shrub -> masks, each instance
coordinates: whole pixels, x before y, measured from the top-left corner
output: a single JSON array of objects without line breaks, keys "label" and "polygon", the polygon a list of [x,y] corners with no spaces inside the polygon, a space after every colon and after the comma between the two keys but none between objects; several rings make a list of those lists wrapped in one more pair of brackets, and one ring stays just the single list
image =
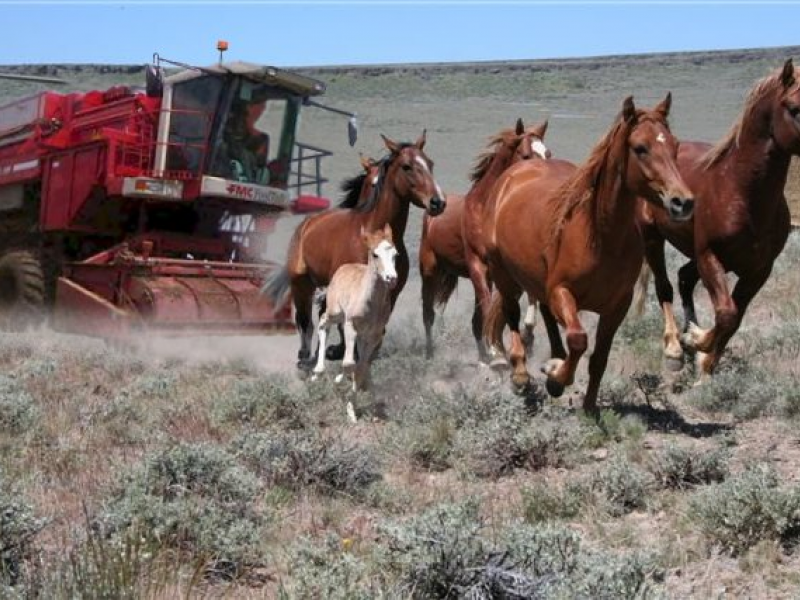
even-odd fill
[{"label": "shrub", "polygon": [[232,451],[271,486],[279,486],[294,490],[309,486],[326,493],[344,493],[360,497],[371,484],[381,479],[378,463],[369,448],[350,446],[324,439],[318,435],[307,431],[288,431],[273,430],[263,433],[246,434],[232,441]]},{"label": "shrub", "polygon": [[651,457],[650,469],[659,485],[666,488],[677,488],[681,489],[697,485],[723,481],[728,475],[727,461],[730,453],[724,449],[693,451],[671,444]]},{"label": "shrub", "polygon": [[742,553],[762,540],[777,540],[786,545],[794,544],[800,535],[800,487],[779,490],[776,473],[767,465],[755,465],[722,483],[702,489],[691,499],[690,505],[696,522],[707,538],[731,554]]},{"label": "shrub", "polygon": [[568,519],[576,516],[585,502],[588,490],[582,482],[570,481],[561,487],[543,482],[535,482],[522,489],[523,516],[526,522],[533,524],[554,520]]},{"label": "shrub", "polygon": [[260,549],[261,531],[265,524],[265,515],[256,513],[253,506],[259,487],[256,478],[237,464],[233,456],[214,446],[198,444],[177,446],[146,457],[143,465],[126,476],[101,519],[101,527],[112,536],[123,536],[132,526],[141,527],[148,537],[164,545],[183,549],[193,556],[207,558],[209,562],[208,573],[229,577],[239,574],[244,567],[257,563],[262,559]]},{"label": "shrub", "polygon": [[287,429],[301,429],[307,425],[306,408],[297,396],[291,391],[288,379],[283,376],[271,375],[255,379],[241,380],[234,383],[232,387],[225,390],[215,404],[212,415],[217,423],[247,424],[257,428],[270,427],[279,423]]},{"label": "shrub", "polygon": [[608,502],[609,513],[615,516],[620,516],[632,510],[645,507],[647,492],[651,479],[648,474],[633,466],[622,453],[616,453],[608,462],[605,467],[591,478],[591,487],[599,491]]},{"label": "shrub", "polygon": [[467,416],[457,434],[454,449],[458,467],[468,473],[483,477],[500,477],[520,468],[533,471],[547,467],[559,467],[568,464],[573,453],[579,445],[579,432],[576,428],[567,426],[566,422],[557,418],[555,413],[532,419],[528,410],[517,398],[509,399],[503,394],[495,393],[472,399],[472,405],[468,408]]},{"label": "shrub", "polygon": [[14,379],[0,375],[0,432],[17,435],[26,433],[32,430],[40,418],[40,412],[33,399]]},{"label": "shrub", "polygon": [[45,520],[35,516],[32,508],[6,480],[0,472],[0,592],[3,586],[14,586],[19,583],[24,573],[26,561],[31,558],[34,552],[34,538],[46,524]]},{"label": "shrub", "polygon": [[428,598],[539,598],[598,597],[633,598],[643,593],[648,586],[647,578],[651,571],[647,561],[637,556],[616,556],[583,551],[578,533],[563,527],[539,526],[511,523],[491,539],[487,535],[485,524],[479,516],[477,502],[472,500],[456,505],[441,505],[404,522],[396,522],[385,526],[384,532],[389,539],[389,551],[384,564],[397,575],[395,595],[399,597]]},{"label": "shrub", "polygon": [[471,400],[461,393],[450,395],[433,394],[416,398],[409,401],[395,413],[390,415],[391,421],[387,437],[391,449],[405,457],[412,465],[431,470],[443,470],[453,466],[452,453],[457,431],[462,425],[465,417],[464,413]]},{"label": "shrub", "polygon": [[384,591],[388,587],[380,569],[373,568],[367,560],[347,548],[343,541],[332,534],[321,540],[314,540],[305,538],[296,543],[291,550],[289,564],[291,579],[281,582],[280,589],[282,596],[294,598],[322,598],[334,600],[368,600],[386,597]]}]

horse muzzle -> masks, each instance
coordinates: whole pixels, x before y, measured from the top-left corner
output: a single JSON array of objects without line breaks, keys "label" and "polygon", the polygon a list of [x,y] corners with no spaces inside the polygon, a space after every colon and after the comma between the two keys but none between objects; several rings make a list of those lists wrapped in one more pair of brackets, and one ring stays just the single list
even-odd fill
[{"label": "horse muzzle", "polygon": [[664,198],[664,203],[671,221],[685,221],[689,219],[693,216],[694,208],[694,199],[689,197],[670,196]]},{"label": "horse muzzle", "polygon": [[428,206],[428,212],[430,216],[435,216],[439,215],[443,213],[446,207],[446,200],[445,200],[437,196],[431,199]]},{"label": "horse muzzle", "polygon": [[397,286],[398,280],[396,275],[383,275],[383,280],[389,289],[393,289]]}]

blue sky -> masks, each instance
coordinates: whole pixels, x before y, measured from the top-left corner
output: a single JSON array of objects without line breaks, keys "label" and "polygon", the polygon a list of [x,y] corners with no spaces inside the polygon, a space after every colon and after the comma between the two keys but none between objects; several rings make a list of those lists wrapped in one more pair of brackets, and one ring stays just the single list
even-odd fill
[{"label": "blue sky", "polygon": [[704,3],[585,2],[579,3],[509,0],[492,3],[414,0],[333,2],[298,0],[291,2],[159,2],[152,0],[134,2],[0,1],[0,21],[3,31],[0,64],[43,63],[104,63],[141,64],[150,60],[153,53],[199,65],[216,61],[215,40],[222,38],[231,43],[227,58],[284,66],[492,60],[589,56],[629,53],[800,45],[800,1],[733,3],[708,1]]}]

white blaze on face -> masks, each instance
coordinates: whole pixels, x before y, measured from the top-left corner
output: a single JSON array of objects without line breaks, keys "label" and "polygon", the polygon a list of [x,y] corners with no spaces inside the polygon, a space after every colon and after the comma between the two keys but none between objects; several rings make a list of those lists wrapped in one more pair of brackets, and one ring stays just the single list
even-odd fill
[{"label": "white blaze on face", "polygon": [[657,141],[662,144],[666,142],[666,138],[663,132],[660,132],[656,138],[656,142]]},{"label": "white blaze on face", "polygon": [[540,158],[545,159],[547,158],[547,149],[543,141],[539,139],[532,140],[531,147],[532,151],[540,157]]},{"label": "white blaze on face", "polygon": [[438,197],[441,199],[444,199],[444,194],[438,183],[433,177],[431,172],[426,162],[421,156],[417,156],[415,160],[419,163],[426,172],[430,173],[432,178],[434,182]]},{"label": "white blaze on face", "polygon": [[395,246],[386,240],[382,240],[373,251],[379,263],[379,272],[382,278],[385,282],[389,283],[397,279],[397,274],[395,266],[395,260],[397,253]]}]

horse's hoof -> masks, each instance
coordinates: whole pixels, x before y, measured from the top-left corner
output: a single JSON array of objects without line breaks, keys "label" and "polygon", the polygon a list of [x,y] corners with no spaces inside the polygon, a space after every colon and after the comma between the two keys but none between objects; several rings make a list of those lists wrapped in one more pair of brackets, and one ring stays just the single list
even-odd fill
[{"label": "horse's hoof", "polygon": [[504,371],[509,368],[509,364],[506,358],[502,356],[496,356],[489,361],[489,366],[492,370],[497,371]]},{"label": "horse's hoof", "polygon": [[307,374],[312,370],[313,366],[307,359],[299,359],[296,364],[296,368],[300,371]]},{"label": "horse's hoof", "polygon": [[335,383],[339,384],[340,383],[344,380],[344,375],[342,372],[335,377]]},{"label": "horse's hoof", "polygon": [[310,381],[313,382],[317,381],[319,378],[319,374],[313,372],[310,378]]},{"label": "horse's hoof", "polygon": [[344,361],[343,361],[341,366],[343,370],[346,370],[355,368],[356,364],[356,362],[351,360],[346,360]]},{"label": "horse's hoof", "polygon": [[512,391],[516,396],[523,397],[527,398],[532,390],[532,386],[530,380],[523,382],[517,382],[512,379],[511,385]]},{"label": "horse's hoof", "polygon": [[349,422],[353,424],[357,423],[357,418],[354,407],[352,402],[347,402],[346,407],[346,411],[347,417]]},{"label": "horse's hoof", "polygon": [[683,359],[679,358],[666,356],[664,362],[666,369],[671,372],[677,372],[682,370],[683,366]]},{"label": "horse's hoof", "polygon": [[541,372],[551,378],[556,371],[563,365],[564,361],[562,359],[554,358],[550,358],[541,368]]},{"label": "horse's hoof", "polygon": [[548,393],[552,397],[557,398],[561,396],[564,392],[565,386],[556,380],[548,377],[546,381],[546,389]]},{"label": "horse's hoof", "polygon": [[330,346],[326,349],[325,354],[327,360],[336,361],[343,359],[345,350],[343,345],[334,345]]}]

